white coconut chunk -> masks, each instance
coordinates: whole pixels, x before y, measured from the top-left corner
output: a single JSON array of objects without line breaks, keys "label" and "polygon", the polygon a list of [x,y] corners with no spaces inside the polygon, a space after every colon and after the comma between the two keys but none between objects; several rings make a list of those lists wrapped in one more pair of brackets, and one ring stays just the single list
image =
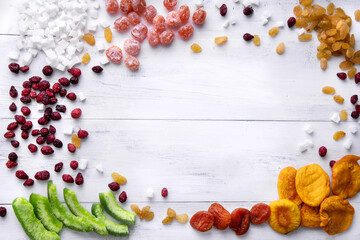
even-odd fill
[{"label": "white coconut chunk", "polygon": [[17,61],[19,58],[20,57],[20,53],[17,51],[13,51],[9,52],[7,56],[8,56],[9,59]]},{"label": "white coconut chunk", "polygon": [[86,97],[84,93],[81,92],[77,94],[78,97],[80,101],[85,101],[86,99]]},{"label": "white coconut chunk", "polygon": [[204,7],[202,6],[204,5],[203,0],[195,0],[195,6],[198,8]]},{"label": "white coconut chunk", "polygon": [[81,159],[79,162],[78,168],[80,169],[78,170],[85,170],[86,169],[88,164],[88,160],[86,159]]},{"label": "white coconut chunk", "polygon": [[235,25],[237,23],[237,19],[234,17],[232,17],[229,21],[229,22],[231,25]]},{"label": "white coconut chunk", "polygon": [[154,196],[154,192],[153,188],[147,188],[146,191],[146,197],[150,199],[152,199]]},{"label": "white coconut chunk", "polygon": [[32,62],[33,58],[32,54],[30,53],[25,53],[22,60],[22,64],[24,65],[28,65]]},{"label": "white coconut chunk", "polygon": [[218,8],[220,8],[224,2],[223,0],[216,0],[215,2],[215,6]]},{"label": "white coconut chunk", "polygon": [[99,14],[97,10],[90,10],[89,13],[90,17],[94,19],[98,19]]},{"label": "white coconut chunk", "polygon": [[351,139],[347,139],[344,143],[344,147],[346,150],[350,150],[352,146],[352,140]]},{"label": "white coconut chunk", "polygon": [[331,122],[332,120],[333,122],[338,124],[341,120],[339,114],[337,113],[333,113],[331,117],[330,118]]},{"label": "white coconut chunk", "polygon": [[308,148],[313,148],[314,146],[313,141],[310,139],[306,139],[304,142]]},{"label": "white coconut chunk", "polygon": [[357,126],[353,125],[349,127],[349,130],[352,134],[356,134],[358,130]]},{"label": "white coconut chunk", "polygon": [[276,21],[274,24],[275,27],[283,28],[285,25],[284,21]]},{"label": "white coconut chunk", "polygon": [[305,132],[310,135],[314,132],[314,127],[310,124],[308,125],[306,125],[304,129]]},{"label": "white coconut chunk", "polygon": [[307,143],[303,142],[298,144],[298,149],[300,152],[304,152],[307,151],[308,147]]},{"label": "white coconut chunk", "polygon": [[98,164],[97,166],[96,164],[96,169],[99,173],[103,173],[104,171],[102,164]]},{"label": "white coconut chunk", "polygon": [[251,0],[251,4],[255,6],[259,6],[260,5],[260,1],[258,0]]},{"label": "white coconut chunk", "polygon": [[66,126],[63,131],[63,134],[69,136],[73,135],[74,131],[74,128],[71,126]]},{"label": "white coconut chunk", "polygon": [[303,28],[299,29],[296,30],[298,36],[302,35],[302,34],[306,33],[306,30]]},{"label": "white coconut chunk", "polygon": [[97,28],[97,25],[99,25],[95,22],[91,22],[87,25],[89,26],[87,27],[89,31],[96,32]]},{"label": "white coconut chunk", "polygon": [[225,21],[222,26],[224,27],[222,28],[228,28],[230,23],[228,22],[230,21]]},{"label": "white coconut chunk", "polygon": [[109,63],[109,59],[105,56],[104,56],[100,58],[100,63],[101,65],[105,65]]}]

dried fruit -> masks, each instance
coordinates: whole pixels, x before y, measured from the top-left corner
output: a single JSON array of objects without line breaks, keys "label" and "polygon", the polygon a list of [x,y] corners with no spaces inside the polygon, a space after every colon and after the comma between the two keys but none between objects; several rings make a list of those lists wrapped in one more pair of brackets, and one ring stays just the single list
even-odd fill
[{"label": "dried fruit", "polygon": [[50,155],[54,153],[54,149],[53,151],[52,147],[48,146],[43,146],[41,149],[42,154],[45,155]]},{"label": "dried fruit", "polygon": [[287,21],[287,24],[289,28],[292,28],[296,23],[296,19],[294,17],[290,17]]},{"label": "dried fruit", "polygon": [[228,38],[227,36],[223,36],[219,37],[216,37],[215,39],[215,43],[218,45],[222,44],[226,42],[227,42]]},{"label": "dried fruit", "polygon": [[354,78],[356,74],[357,70],[355,67],[351,67],[348,71],[347,74],[350,79]]},{"label": "dried fruit", "polygon": [[180,18],[179,13],[175,11],[172,11],[167,14],[165,22],[167,27],[174,28],[178,27],[180,26],[182,22]]},{"label": "dried fruit", "polygon": [[43,67],[42,71],[45,76],[49,76],[52,75],[53,71],[53,68],[49,65],[47,65]]},{"label": "dried fruit", "polygon": [[279,27],[274,27],[270,29],[268,33],[271,37],[273,37],[277,35],[279,31]]},{"label": "dried fruit", "polygon": [[20,144],[19,143],[19,142],[15,140],[11,140],[11,144],[14,148],[18,148]]},{"label": "dried fruit", "polygon": [[332,95],[335,94],[335,88],[328,86],[326,86],[322,88],[322,92],[326,94]]},{"label": "dried fruit", "polygon": [[206,12],[203,8],[197,8],[193,14],[192,19],[195,24],[200,25],[204,23],[206,18],[207,13]]},{"label": "dried fruit", "polygon": [[25,66],[20,67],[20,71],[24,73],[28,72],[29,70],[29,66],[27,65],[23,65]]},{"label": "dried fruit", "polygon": [[333,138],[335,141],[339,140],[344,137],[345,137],[346,133],[343,131],[338,131],[334,133]]},{"label": "dried fruit", "polygon": [[74,153],[76,151],[76,147],[71,143],[70,143],[67,145],[68,149],[69,152]]},{"label": "dried fruit", "polygon": [[119,201],[122,203],[126,202],[127,198],[127,195],[125,191],[121,192],[121,194],[119,196]]},{"label": "dried fruit", "polygon": [[108,184],[108,187],[113,191],[118,191],[120,189],[120,185],[116,182],[112,182]]},{"label": "dried fruit", "polygon": [[30,144],[29,143],[28,148],[31,153],[35,153],[38,149],[36,145],[32,144]]},{"label": "dried fruit", "polygon": [[111,175],[114,181],[121,185],[125,184],[127,183],[127,179],[123,176],[115,172],[114,171]]},{"label": "dried fruit", "polygon": [[186,214],[179,214],[175,216],[175,220],[176,220],[181,223],[185,223],[189,220],[189,216]]},{"label": "dried fruit", "polygon": [[150,206],[146,206],[142,208],[140,212],[140,217],[139,215],[140,219],[142,219],[148,214],[150,210]]},{"label": "dried fruit", "polygon": [[0,207],[0,217],[5,217],[7,213],[7,211],[5,207]]},{"label": "dried fruit", "polygon": [[59,148],[61,148],[63,145],[64,144],[60,141],[62,140],[56,139],[55,139],[53,143],[54,147]]},{"label": "dried fruit", "polygon": [[23,186],[32,186],[34,184],[34,180],[32,179],[26,179],[28,180],[24,181]]},{"label": "dried fruit", "polygon": [[71,114],[72,118],[76,119],[81,117],[82,112],[80,108],[74,108],[76,109],[72,110]]},{"label": "dried fruit", "polygon": [[117,13],[118,9],[119,9],[119,5],[117,0],[106,0],[105,5],[106,10],[108,13],[113,14]]},{"label": "dried fruit", "polygon": [[15,167],[19,164],[15,163],[17,162],[11,161],[10,160],[6,162],[6,167],[10,169]]},{"label": "dried fruit", "polygon": [[63,162],[58,162],[60,163],[55,164],[54,169],[55,172],[60,172],[62,170],[63,166]]},{"label": "dried fruit", "polygon": [[150,212],[144,216],[144,219],[148,221],[152,220],[154,217],[154,212]]},{"label": "dried fruit", "polygon": [[249,7],[245,7],[243,10],[243,14],[246,16],[250,16],[249,15],[253,14],[254,10],[253,9],[251,6],[247,6]]},{"label": "dried fruit", "polygon": [[11,86],[9,91],[9,95],[13,98],[16,98],[18,96],[18,92],[14,86]]},{"label": "dried fruit", "polygon": [[164,198],[168,196],[168,192],[167,188],[163,188],[161,192],[162,197],[164,197]]},{"label": "dried fruit", "polygon": [[347,200],[345,200],[338,196],[332,196],[325,199],[322,203],[320,207],[320,217],[321,221],[320,226],[330,235],[334,235],[345,231],[351,226],[353,218],[355,211],[354,209]]},{"label": "dried fruit", "polygon": [[132,10],[131,0],[121,0],[120,3],[119,7],[120,11],[124,14],[127,14],[131,12]]},{"label": "dried fruit", "polygon": [[141,21],[140,16],[135,12],[130,12],[128,15],[128,19],[130,23],[130,24],[135,25],[139,24]]},{"label": "dried fruit", "polygon": [[296,185],[295,180],[297,172],[296,168],[290,167],[286,167],[281,170],[278,177],[278,183],[277,185],[279,197],[281,199],[286,199],[290,200],[296,204],[297,205],[301,205],[302,201],[296,190]]},{"label": "dried fruit", "polygon": [[79,164],[78,163],[77,161],[71,161],[70,163],[70,167],[74,170],[76,170],[77,169]]},{"label": "dried fruit", "polygon": [[15,172],[16,177],[19,179],[23,179],[24,180],[29,178],[27,174],[22,170],[19,170]]},{"label": "dried fruit", "polygon": [[13,112],[15,112],[17,109],[17,107],[15,103],[13,103],[9,106],[9,110]]},{"label": "dried fruit", "polygon": [[162,222],[164,225],[169,224],[173,221],[173,218],[172,217],[168,217],[168,216],[164,218]]},{"label": "dried fruit", "polygon": [[164,31],[166,27],[165,22],[165,18],[163,16],[159,15],[155,16],[153,20],[153,24],[156,30],[160,33]]},{"label": "dried fruit", "polygon": [[255,46],[260,46],[260,39],[259,35],[254,35],[254,36],[252,40]]},{"label": "dried fruit", "polygon": [[250,220],[252,224],[262,224],[266,222],[269,218],[271,213],[271,211],[270,207],[266,204],[262,203],[258,203],[253,206],[250,211]]},{"label": "dried fruit", "polygon": [[139,216],[141,211],[139,207],[137,207],[139,206],[135,204],[131,204],[131,208],[135,213],[135,214]]},{"label": "dried fruit", "polygon": [[72,136],[71,141],[73,145],[77,148],[79,148],[81,145],[81,139],[75,134],[73,135]]},{"label": "dried fruit", "polygon": [[[196,230],[202,232],[210,231],[213,226],[214,222],[214,218],[212,214],[206,211],[200,211],[196,213],[195,213],[190,220],[190,225]],[[163,222],[164,224],[164,221]]]},{"label": "dried fruit", "polygon": [[285,49],[285,45],[284,42],[281,42],[276,48],[276,53],[280,55],[284,53]]},{"label": "dried fruit", "polygon": [[327,59],[325,58],[321,58],[320,61],[320,66],[322,70],[325,70],[327,67]]},{"label": "dried fruit", "polygon": [[19,73],[20,68],[19,64],[15,63],[10,63],[8,66],[9,70],[12,72],[17,74],[18,73]]},{"label": "dried fruit", "polygon": [[[114,29],[116,29],[118,31],[124,31],[130,28],[130,22],[128,17],[120,17],[114,21]],[[112,33],[110,29],[111,28],[106,28],[108,29],[105,29],[104,33],[106,41],[111,42],[112,38]]]},{"label": "dried fruit", "polygon": [[21,112],[22,112],[24,116],[29,116],[31,114],[31,110],[27,107],[25,106],[21,108]]},{"label": "dried fruit", "polygon": [[42,171],[40,171],[35,174],[34,178],[38,180],[48,180],[50,177],[50,173],[48,171],[44,170]]},{"label": "dried fruit", "polygon": [[11,123],[7,126],[7,130],[11,130],[10,131],[14,130],[18,127],[18,123],[17,122],[13,122]]},{"label": "dried fruit", "polygon": [[356,11],[355,9],[354,16],[356,21],[360,21],[360,11],[358,8]]},{"label": "dried fruit", "polygon": [[78,132],[78,134],[77,134],[80,139],[84,139],[87,138],[88,134],[89,133],[85,130],[80,129]]},{"label": "dried fruit", "polygon": [[134,71],[138,69],[140,65],[140,62],[137,60],[138,59],[130,55],[129,55],[125,58],[124,62],[125,66],[129,69]]},{"label": "dried fruit", "polygon": [[150,23],[152,23],[152,22],[154,18],[157,14],[157,10],[156,9],[153,5],[148,5],[150,6],[147,6],[144,14],[144,18]]},{"label": "dried fruit", "polygon": [[78,173],[76,176],[75,180],[75,184],[80,185],[82,185],[84,183],[84,179],[82,173]]},{"label": "dried fruit", "polygon": [[148,41],[149,45],[153,46],[153,47],[158,45],[160,43],[160,39],[159,34],[157,29],[153,28],[149,30],[147,36]]},{"label": "dried fruit", "polygon": [[146,1],[144,0],[131,0],[132,4],[133,11],[139,14],[141,14],[145,12],[146,8]]},{"label": "dried fruit", "polygon": [[219,10],[220,10],[220,14],[221,16],[225,16],[227,12],[227,8],[226,4],[222,4]]},{"label": "dried fruit", "polygon": [[72,176],[68,174],[63,174],[62,177],[63,181],[67,183],[74,183],[74,180]]},{"label": "dried fruit", "polygon": [[93,35],[90,33],[85,33],[83,37],[83,38],[88,44],[92,46],[95,45],[95,39],[94,35]]},{"label": "dried fruit", "polygon": [[202,50],[201,46],[195,43],[191,45],[191,50],[196,53],[198,53],[202,51]]},{"label": "dried fruit", "polygon": [[71,74],[76,77],[79,77],[81,74],[81,70],[78,68],[74,68],[66,70]]},{"label": "dried fruit", "polygon": [[171,218],[172,218],[176,217],[176,211],[174,209],[168,208],[167,211],[167,216]]},{"label": "dried fruit", "polygon": [[179,9],[178,11],[180,19],[183,22],[187,22],[190,17],[190,10],[188,6],[186,5],[182,5]]},{"label": "dried fruit", "polygon": [[88,64],[91,58],[90,59],[90,54],[89,53],[85,53],[82,58],[82,63],[84,64]]},{"label": "dried fruit", "polygon": [[136,56],[140,53],[141,47],[141,43],[138,41],[134,39],[126,39],[124,43],[124,51],[128,53],[129,55]]},{"label": "dried fruit", "polygon": [[255,37],[249,33],[245,33],[243,36],[243,38],[245,41],[249,41],[253,39]]},{"label": "dried fruit", "polygon": [[175,37],[175,35],[173,31],[171,30],[165,30],[167,31],[163,31],[160,35],[160,41],[162,45],[170,45],[173,41]]},{"label": "dried fruit", "polygon": [[320,157],[325,157],[327,153],[327,148],[324,146],[323,146],[319,148],[319,153]]},{"label": "dried fruit", "polygon": [[163,3],[164,7],[168,10],[170,11],[174,9],[177,4],[177,0],[164,0]]},{"label": "dried fruit", "polygon": [[217,203],[214,203],[209,207],[208,212],[209,212],[213,215],[214,219],[214,221],[213,226],[221,230],[223,230],[227,228],[230,225],[231,221],[231,216],[229,212],[221,205]]},{"label": "dried fruit", "polygon": [[300,168],[297,172],[295,181],[296,183],[296,189],[298,194],[303,202],[308,205],[314,207],[320,206],[321,202],[330,194],[330,181],[329,177],[325,171],[317,164],[311,164]]},{"label": "dried fruit", "polygon": [[276,231],[283,234],[286,234],[295,230],[300,226],[301,218],[300,210],[299,209],[297,205],[291,201],[286,199],[282,199],[280,200],[274,201],[270,203],[271,215],[270,213],[269,223],[272,228]]},{"label": "dried fruit", "polygon": [[355,95],[351,96],[350,100],[353,105],[355,105],[357,103],[358,99],[358,95]]},{"label": "dried fruit", "polygon": [[189,39],[192,35],[194,30],[194,27],[189,23],[184,25],[178,29],[178,33],[181,39],[185,40]]},{"label": "dried fruit", "polygon": [[318,207],[312,207],[305,204],[303,204],[300,210],[301,216],[301,226],[305,227],[314,228],[320,227],[320,221],[321,223],[319,211],[321,209]]},{"label": "dried fruit", "polygon": [[236,234],[237,235],[241,235],[245,234],[248,230],[250,226],[250,211],[244,208],[237,208],[231,212],[231,222],[229,226]]},{"label": "dried fruit", "polygon": [[345,110],[341,110],[339,114],[340,119],[344,121],[347,120],[348,116],[347,111]]},{"label": "dried fruit", "polygon": [[342,80],[345,80],[347,78],[347,74],[344,72],[341,72],[337,73],[338,78]]},{"label": "dried fruit", "polygon": [[308,41],[312,39],[312,35],[307,33],[304,33],[300,35],[299,34],[298,39],[301,41]]},{"label": "dried fruit", "polygon": [[96,73],[101,73],[103,70],[104,69],[100,66],[94,66],[93,68],[92,66],[92,71]]},{"label": "dried fruit", "polygon": [[9,131],[5,133],[4,136],[6,139],[14,138],[15,137],[15,133],[11,131]]},{"label": "dried fruit", "polygon": [[122,50],[118,47],[114,45],[110,46],[106,51],[106,55],[110,61],[114,62],[115,63],[120,63],[122,59],[123,55],[122,54]]}]

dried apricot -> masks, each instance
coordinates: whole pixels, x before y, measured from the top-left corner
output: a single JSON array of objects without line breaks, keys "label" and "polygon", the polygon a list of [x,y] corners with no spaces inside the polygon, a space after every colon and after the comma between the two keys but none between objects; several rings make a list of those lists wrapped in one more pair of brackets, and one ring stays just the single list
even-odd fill
[{"label": "dried apricot", "polygon": [[353,197],[360,191],[360,167],[358,162],[360,159],[360,157],[352,155],[345,156],[335,163],[332,169],[332,191],[334,195],[337,195],[345,199]]},{"label": "dried apricot", "polygon": [[109,60],[115,63],[120,63],[123,57],[122,52],[122,50],[118,47],[114,45],[110,46],[106,51],[106,55]]},{"label": "dried apricot", "polygon": [[339,140],[347,135],[346,134],[344,131],[338,131],[334,133],[333,138],[335,141]]},{"label": "dried apricot", "polygon": [[82,63],[85,64],[89,63],[90,59],[91,59],[89,53],[85,53],[82,58]]},{"label": "dried apricot", "polygon": [[111,175],[114,181],[121,185],[125,184],[127,183],[127,179],[123,176],[115,172],[114,171]]},{"label": "dried apricot", "polygon": [[93,35],[90,33],[85,33],[83,37],[84,40],[90,45],[95,45],[95,39],[94,35]]},{"label": "dried apricot", "polygon": [[135,213],[135,214],[139,216],[141,212],[140,207],[139,209],[138,205],[134,204],[131,204],[131,208]]},{"label": "dried apricot", "polygon": [[176,211],[173,209],[169,208],[168,207],[167,212],[168,217],[174,218],[176,215]]},{"label": "dried apricot", "polygon": [[229,212],[221,205],[217,203],[214,203],[209,207],[208,212],[209,212],[213,215],[214,219],[214,227],[218,228],[218,229],[222,230],[226,229],[229,225],[231,221],[231,216]]},{"label": "dried apricot", "polygon": [[177,214],[175,218],[178,222],[182,223],[186,223],[188,221],[189,217],[187,214],[178,214],[178,216]]},{"label": "dried apricot", "polygon": [[216,37],[215,39],[215,43],[218,45],[222,44],[226,42],[227,42],[228,38],[227,36],[223,36],[219,37]]},{"label": "dried apricot", "polygon": [[306,204],[313,207],[320,206],[321,202],[330,194],[330,181],[329,177],[325,171],[317,164],[311,164],[300,168],[297,172],[295,181],[296,183],[296,189],[302,201]]},{"label": "dried apricot", "polygon": [[112,40],[112,32],[110,28],[106,28],[104,31],[104,35],[105,39],[107,42],[111,42]]},{"label": "dried apricot", "polygon": [[286,199],[282,199],[280,200],[274,201],[269,204],[271,211],[269,222],[270,226],[276,231],[283,234],[286,234],[295,230],[300,226],[301,218],[300,210],[299,209],[297,205],[291,201]]},{"label": "dried apricot", "polygon": [[190,225],[196,230],[202,232],[210,231],[213,226],[214,222],[214,218],[212,214],[207,211],[200,211],[196,213],[195,213],[190,220]]},{"label": "dried apricot", "polygon": [[253,206],[250,211],[250,220],[252,224],[262,224],[266,222],[269,218],[271,213],[271,209],[270,208],[267,204],[263,203],[258,203]]},{"label": "dried apricot", "polygon": [[355,210],[347,200],[345,200],[338,196],[332,196],[327,198],[321,203],[320,210],[320,217],[321,221],[320,226],[330,235],[334,235],[345,231],[351,226],[354,214],[355,214]]},{"label": "dried apricot", "polygon": [[248,230],[250,226],[250,211],[244,208],[237,208],[233,210],[231,214],[231,222],[229,226],[236,234],[237,235],[241,235],[245,234]]},{"label": "dried apricot", "polygon": [[334,88],[330,86],[326,86],[322,88],[322,92],[326,94],[333,95],[331,94],[335,94],[335,88]]},{"label": "dried apricot", "polygon": [[303,204],[300,210],[301,214],[301,226],[305,227],[314,228],[320,227],[320,221],[321,223],[319,211],[321,209],[318,207],[312,207],[305,204]]},{"label": "dried apricot", "polygon": [[191,50],[196,53],[198,53],[202,51],[202,50],[201,46],[195,43],[191,45]]},{"label": "dried apricot", "polygon": [[75,134],[74,134],[71,139],[73,145],[77,148],[79,148],[81,145],[81,139]]},{"label": "dried apricot", "polygon": [[277,185],[279,197],[281,199],[287,199],[293,201],[296,205],[300,205],[302,202],[296,190],[296,186],[295,181],[297,171],[295,168],[291,167],[286,167],[280,171],[278,178],[278,183]]}]

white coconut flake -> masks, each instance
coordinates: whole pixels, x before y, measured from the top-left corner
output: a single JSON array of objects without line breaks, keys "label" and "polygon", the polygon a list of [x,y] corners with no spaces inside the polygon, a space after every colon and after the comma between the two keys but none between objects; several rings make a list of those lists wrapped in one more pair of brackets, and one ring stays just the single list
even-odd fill
[{"label": "white coconut flake", "polygon": [[307,143],[303,142],[298,144],[298,149],[300,152],[304,152],[307,151],[308,147]]},{"label": "white coconut flake", "polygon": [[79,162],[79,167],[78,165],[79,170],[85,170],[86,169],[88,164],[88,160],[86,159],[81,159]]},{"label": "white coconut flake", "polygon": [[304,142],[305,145],[306,143],[307,148],[313,148],[314,146],[313,141],[310,139],[306,139]]},{"label": "white coconut flake", "polygon": [[352,146],[352,140],[351,139],[347,139],[344,143],[344,147],[346,150],[350,150]]},{"label": "white coconut flake", "polygon": [[218,8],[220,8],[224,2],[223,0],[216,0],[215,2],[215,6]]},{"label": "white coconut flake", "polygon": [[10,52],[9,52],[7,56],[8,56],[9,59],[17,61],[19,59],[20,53],[17,51],[12,51]]},{"label": "white coconut flake", "polygon": [[154,190],[151,188],[147,188],[146,190],[146,194],[147,198],[152,199],[154,196]]},{"label": "white coconut flake", "polygon": [[358,130],[357,126],[353,125],[349,127],[349,130],[352,134],[356,134]]},{"label": "white coconut flake", "polygon": [[96,164],[96,169],[99,173],[103,173],[104,171],[102,164],[98,164],[97,166]]},{"label": "white coconut flake", "polygon": [[310,135],[314,132],[314,127],[310,124],[308,125],[306,125],[304,129],[305,132]]},{"label": "white coconut flake", "polygon": [[338,124],[341,120],[339,114],[337,113],[333,113],[331,117],[330,118],[331,122],[332,120],[333,122]]}]

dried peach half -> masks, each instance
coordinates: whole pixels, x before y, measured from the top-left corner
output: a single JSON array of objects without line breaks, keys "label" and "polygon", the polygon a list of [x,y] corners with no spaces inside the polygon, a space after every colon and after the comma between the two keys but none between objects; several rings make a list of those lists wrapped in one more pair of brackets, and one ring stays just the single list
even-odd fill
[{"label": "dried peach half", "polygon": [[335,195],[325,199],[322,203],[320,207],[320,217],[321,221],[320,226],[330,235],[334,235],[343,232],[349,228],[352,223],[353,218],[355,211],[348,201],[343,199],[340,197]]},{"label": "dried peach half", "polygon": [[314,228],[320,227],[320,221],[321,223],[319,211],[321,209],[318,207],[312,207],[305,204],[303,204],[300,210],[301,214],[301,226],[305,227]]},{"label": "dried peach half", "polygon": [[298,194],[303,202],[308,205],[314,207],[320,206],[321,202],[327,197],[329,196],[330,192],[330,181],[329,177],[325,171],[317,164],[311,164],[300,168],[297,172],[295,181],[296,183],[296,189]]},{"label": "dried peach half", "polygon": [[269,222],[270,226],[276,231],[283,234],[286,234],[295,230],[300,226],[301,218],[300,210],[299,209],[297,205],[291,201],[287,199],[279,199],[281,200],[274,201],[269,204],[271,211]]},{"label": "dried peach half", "polygon": [[335,163],[332,169],[332,191],[334,195],[337,195],[343,198],[350,198],[356,195],[360,190],[360,167],[358,161],[360,157],[353,155],[347,155]]},{"label": "dried peach half", "polygon": [[278,183],[277,185],[279,197],[281,199],[287,199],[292,201],[299,206],[302,202],[296,190],[295,181],[295,179],[297,171],[295,168],[291,167],[286,167],[280,171],[278,178]]}]

